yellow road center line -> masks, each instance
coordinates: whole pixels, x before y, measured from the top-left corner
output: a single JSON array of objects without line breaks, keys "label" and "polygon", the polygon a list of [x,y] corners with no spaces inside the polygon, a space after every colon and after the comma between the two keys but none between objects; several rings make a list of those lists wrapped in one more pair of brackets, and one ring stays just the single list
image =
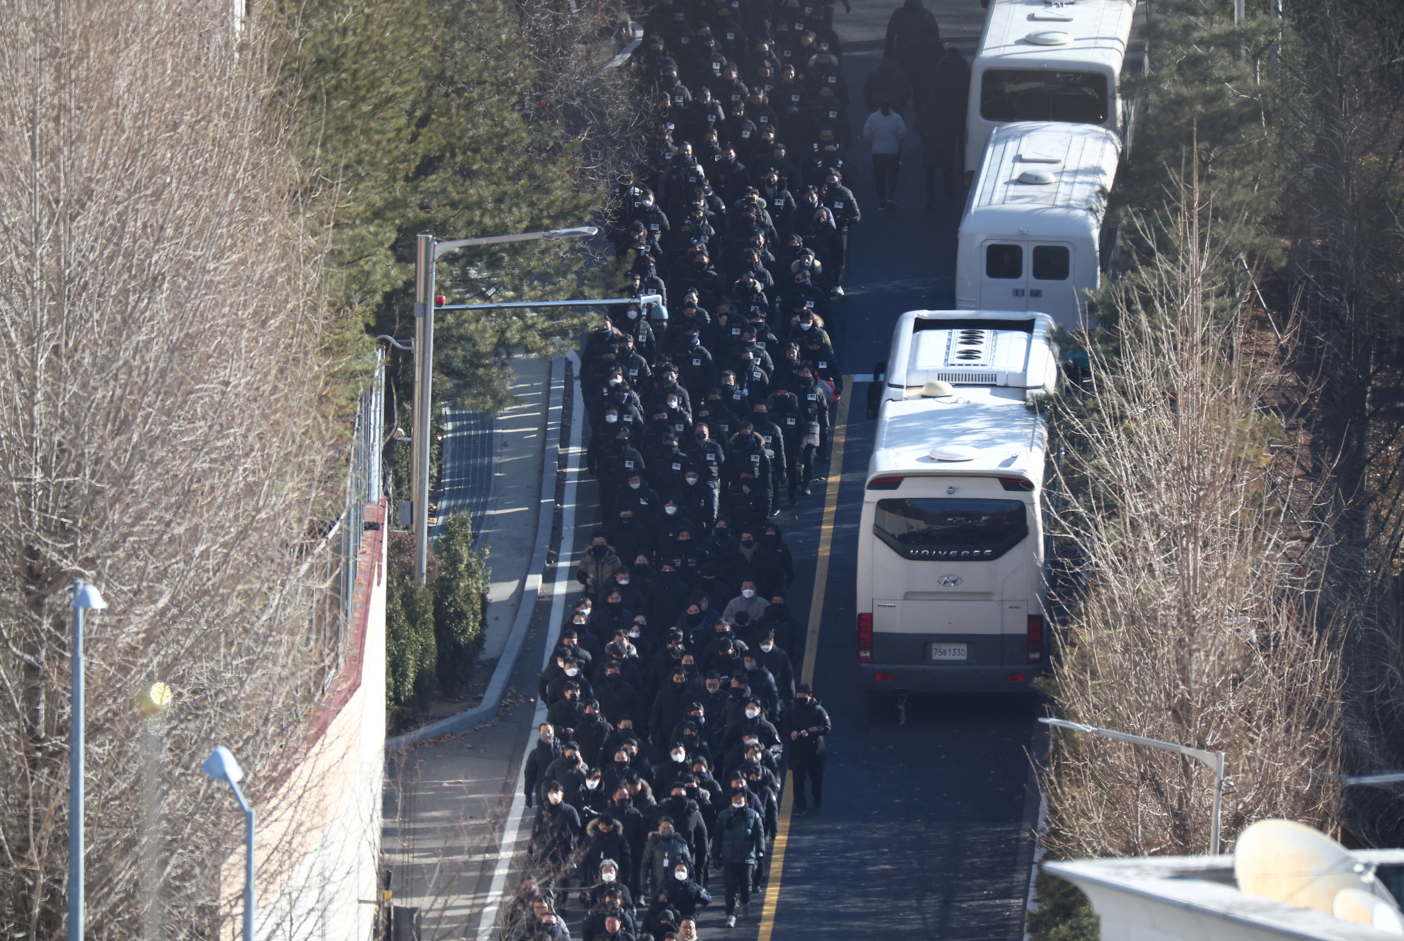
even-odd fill
[{"label": "yellow road center line", "polygon": [[[846,394],[840,402],[831,436],[831,458],[818,548],[815,583],[812,597],[801,683],[811,684],[813,680],[830,559],[830,553],[841,477],[846,428],[850,404],[855,394],[853,376],[846,376],[844,383]],[[793,805],[793,774],[787,770],[787,782],[781,802],[777,832],[772,850],[772,860],[757,941],[771,941],[779,898]]]}]

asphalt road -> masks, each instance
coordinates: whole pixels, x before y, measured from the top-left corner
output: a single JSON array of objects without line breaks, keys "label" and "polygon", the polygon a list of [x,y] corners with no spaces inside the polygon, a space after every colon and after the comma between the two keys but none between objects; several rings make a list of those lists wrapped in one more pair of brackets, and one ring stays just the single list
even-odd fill
[{"label": "asphalt road", "polygon": [[[863,384],[847,392],[851,398],[813,682],[833,721],[823,812],[790,821],[773,925],[760,925],[754,917],[723,936],[783,939],[987,939],[1020,937],[1031,855],[1030,833],[1036,813],[1028,753],[1036,744],[1036,701],[1029,696],[912,696],[904,725],[898,725],[895,700],[872,700],[851,687],[855,650],[855,572],[861,493],[875,425],[863,415]],[[958,202],[927,213],[916,135],[905,146],[897,211],[864,210],[864,220],[851,236],[850,294],[834,335],[846,374],[865,374],[885,356],[895,321],[907,309],[952,307]],[[887,21],[895,4],[856,1],[852,13],[836,13],[856,132],[866,117],[861,104],[863,81],[880,60]],[[807,623],[820,538],[822,491],[816,486],[814,496],[781,517],[801,571],[789,599],[802,627]],[[978,0],[931,0],[945,39],[972,56],[984,16]],[[863,207],[873,207],[872,171],[861,147],[850,160],[846,180]],[[804,651],[791,651],[798,674]]]},{"label": "asphalt road", "polygon": [[[791,819],[788,795],[782,804],[783,869],[771,872],[766,898],[752,900],[751,915],[732,929],[725,929],[721,880],[713,879],[714,902],[699,914],[703,938],[769,941],[849,941],[853,939],[1001,939],[1021,937],[1037,803],[1031,780],[1029,752],[1039,746],[1037,701],[1031,696],[912,695],[902,725],[893,699],[873,699],[851,688],[856,653],[855,570],[862,490],[875,429],[862,410],[865,385],[846,388],[850,404],[841,468],[821,464],[821,473],[841,473],[836,495],[821,480],[797,508],[786,507],[778,520],[796,561],[796,579],[788,598],[802,637],[809,622],[826,504],[836,496],[812,684],[833,720],[822,812]],[[830,326],[845,374],[867,374],[886,353],[897,317],[908,309],[953,307],[956,230],[963,205],[956,201],[927,212],[916,134],[906,144],[896,212],[876,212],[867,149],[857,140],[844,177],[864,209],[864,220],[851,236],[849,294],[838,301]],[[897,3],[854,0],[853,12],[834,17],[844,48],[843,68],[850,88],[855,139],[864,119],[862,83],[881,58],[887,21]],[[978,0],[928,0],[946,39],[971,58],[984,17]],[[592,483],[583,487],[575,550],[583,548],[595,519]],[[523,656],[524,685],[541,654]],[[790,652],[798,677],[806,651],[799,645]],[[572,930],[578,931],[578,909],[567,915]]]}]

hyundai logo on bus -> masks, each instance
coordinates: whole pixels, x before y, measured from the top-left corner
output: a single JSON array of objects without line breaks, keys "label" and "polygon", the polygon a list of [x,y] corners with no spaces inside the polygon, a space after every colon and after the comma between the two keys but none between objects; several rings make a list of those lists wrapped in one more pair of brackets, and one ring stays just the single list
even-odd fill
[{"label": "hyundai logo on bus", "polygon": [[940,579],[940,584],[944,587],[955,587],[961,585],[962,579],[960,576],[952,574],[947,574]]}]

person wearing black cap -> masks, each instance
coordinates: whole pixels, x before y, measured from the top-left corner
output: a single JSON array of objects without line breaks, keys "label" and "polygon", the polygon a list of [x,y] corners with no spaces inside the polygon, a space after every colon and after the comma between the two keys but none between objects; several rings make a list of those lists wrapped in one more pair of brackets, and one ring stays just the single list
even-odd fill
[{"label": "person wearing black cap", "polygon": [[825,763],[825,737],[831,730],[830,719],[827,712],[813,695],[810,684],[800,684],[796,689],[794,704],[789,717],[789,766],[794,772],[794,813],[799,816],[807,814],[806,779],[812,794],[814,810],[819,811],[822,806],[822,788]]}]

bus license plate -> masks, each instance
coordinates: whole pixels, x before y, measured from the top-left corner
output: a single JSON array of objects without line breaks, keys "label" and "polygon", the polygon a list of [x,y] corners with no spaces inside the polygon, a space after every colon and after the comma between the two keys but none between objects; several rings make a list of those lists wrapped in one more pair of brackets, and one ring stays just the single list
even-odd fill
[{"label": "bus license plate", "polygon": [[963,643],[931,643],[930,648],[930,658],[935,661],[967,661],[967,645]]}]

